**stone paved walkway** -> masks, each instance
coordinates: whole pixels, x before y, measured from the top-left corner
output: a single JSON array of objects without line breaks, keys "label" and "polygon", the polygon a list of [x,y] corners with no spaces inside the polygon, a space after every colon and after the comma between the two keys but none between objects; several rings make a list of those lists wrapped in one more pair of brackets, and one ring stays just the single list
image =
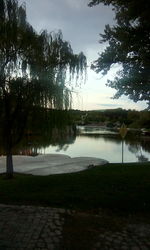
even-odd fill
[{"label": "stone paved walkway", "polygon": [[0,205],[0,250],[12,249],[15,250],[33,249],[37,250],[42,249],[51,249],[49,250],[57,249],[61,249],[60,244],[62,237],[62,232],[64,221],[64,215],[68,212],[63,209],[48,208],[42,207],[17,206],[10,206]]},{"label": "stone paved walkway", "polygon": [[109,232],[101,233],[99,236],[98,241],[95,246],[95,250],[99,249],[106,250],[149,250],[150,248],[150,225],[139,224],[135,224],[133,225],[129,225],[126,227],[121,231],[115,232],[114,233],[107,231]]},{"label": "stone paved walkway", "polygon": [[[22,206],[0,205],[0,250],[26,250],[24,249],[33,250],[73,250],[67,247],[66,249],[63,243],[63,230],[67,216],[72,217],[74,216],[75,212],[68,210],[56,208],[40,207]],[[130,223],[123,226],[121,230],[115,231],[108,230],[110,229],[102,231],[101,227],[98,232],[97,239],[93,244],[92,250],[99,250],[97,249],[106,250],[150,250],[150,223]],[[77,248],[77,250],[83,249],[81,248]]]}]

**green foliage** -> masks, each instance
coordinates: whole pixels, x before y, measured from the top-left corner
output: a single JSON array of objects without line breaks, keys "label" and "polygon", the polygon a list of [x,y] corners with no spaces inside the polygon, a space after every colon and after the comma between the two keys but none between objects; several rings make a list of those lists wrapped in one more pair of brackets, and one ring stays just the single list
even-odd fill
[{"label": "green foliage", "polygon": [[149,129],[150,127],[150,111],[144,110],[145,111],[126,110],[119,108],[118,109],[102,110],[85,111],[73,110],[70,111],[71,115],[71,120],[74,120],[74,123],[79,124],[77,125],[92,124],[105,126],[109,124],[110,122],[113,126],[113,127],[117,126],[117,127],[124,123],[129,127],[134,128],[145,128]]},{"label": "green foliage", "polygon": [[[47,30],[43,30],[39,35],[26,20],[26,11],[24,5],[19,6],[17,0],[1,0],[0,17],[0,91],[1,113],[0,121],[3,129],[4,136],[13,134],[18,135],[15,138],[11,139],[10,147],[19,141],[25,127],[30,111],[34,107],[38,108],[67,109],[71,106],[71,92],[66,83],[66,81],[71,82],[75,77],[76,83],[78,79],[81,80],[86,70],[86,58],[82,52],[78,55],[74,54],[69,43],[63,40],[62,32],[48,34]],[[8,145],[8,141],[5,139],[6,145]]]},{"label": "green foliage", "polygon": [[148,1],[143,2],[142,0],[138,1],[132,0],[127,1],[113,0],[94,0],[89,3],[89,7],[100,3],[104,3],[106,5],[112,5],[115,12],[115,16],[116,24],[111,27],[108,25],[105,26],[104,34],[101,35],[101,42],[107,42],[108,44],[104,52],[102,52],[100,56],[94,63],[92,67],[97,73],[100,72],[106,74],[114,64],[121,65],[121,69],[118,73],[116,78],[112,81],[108,81],[108,86],[116,89],[117,90],[115,98],[117,98],[124,94],[134,101],[146,101],[150,108],[150,67],[149,63],[150,53],[150,18],[149,14],[150,2]]},{"label": "green foliage", "polygon": [[67,72],[70,76],[70,82],[76,73],[78,78],[80,74],[82,74],[86,67],[86,59],[82,52],[78,55],[73,54],[72,48],[69,43],[63,40],[62,32],[48,34],[45,29],[41,34],[37,34],[26,20],[26,15],[24,6],[19,7],[17,1],[5,0],[3,3],[4,7],[2,15],[3,17],[0,24],[0,31],[1,35],[0,42],[0,92],[2,97],[8,94],[8,93],[16,96],[19,90],[19,96],[27,99],[33,105],[37,105],[55,108],[67,108],[70,103],[70,95],[69,90],[66,85]]}]

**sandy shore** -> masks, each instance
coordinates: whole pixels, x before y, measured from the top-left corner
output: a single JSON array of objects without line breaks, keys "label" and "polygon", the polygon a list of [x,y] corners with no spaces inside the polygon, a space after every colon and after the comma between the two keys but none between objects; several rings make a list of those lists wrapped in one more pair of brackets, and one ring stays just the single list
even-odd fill
[{"label": "sandy shore", "polygon": [[[30,174],[37,175],[42,175],[40,176],[56,174],[69,173],[82,171],[86,169],[90,166],[92,166],[103,165],[107,163],[107,161],[102,159],[89,157],[78,157],[72,158],[67,155],[59,154],[49,154],[45,155],[39,155],[35,157],[29,156],[13,156],[14,167],[14,171],[20,173]],[[0,173],[4,173],[6,170],[6,157],[2,156],[1,158],[0,156]]]}]

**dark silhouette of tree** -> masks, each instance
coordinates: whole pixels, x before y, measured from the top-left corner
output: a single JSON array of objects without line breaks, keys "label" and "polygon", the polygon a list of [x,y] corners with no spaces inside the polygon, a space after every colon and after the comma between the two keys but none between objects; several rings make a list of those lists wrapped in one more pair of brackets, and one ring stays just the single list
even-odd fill
[{"label": "dark silhouette of tree", "polygon": [[70,84],[73,78],[76,77],[76,81],[81,75],[81,79],[86,67],[86,58],[82,52],[78,55],[74,54],[69,43],[63,40],[62,32],[48,34],[46,30],[43,30],[39,35],[26,20],[26,11],[24,5],[19,6],[17,0],[1,0],[0,3],[0,102],[1,106],[0,108],[1,114],[0,116],[1,130],[3,137],[3,143],[6,153],[6,171],[8,176],[12,176],[13,174],[12,148],[19,142],[24,132],[29,114],[33,107],[39,108],[64,109],[70,108],[71,100],[71,92],[66,85],[66,79],[69,78]]},{"label": "dark silhouette of tree", "polygon": [[97,73],[101,72],[106,75],[107,73],[113,65],[118,64],[122,66],[118,73],[116,78],[112,81],[108,81],[108,86],[116,89],[117,91],[115,97],[118,98],[123,94],[127,96],[135,102],[140,101],[146,101],[150,109],[150,14],[149,16],[150,2],[146,1],[138,0],[140,1],[130,0],[127,1],[123,0],[92,0],[89,4],[89,6],[93,6],[101,3],[112,6],[115,13],[115,25],[111,27],[108,25],[105,26],[104,34],[101,35],[101,43],[109,43],[105,50],[101,53],[99,57],[94,63],[92,67]]}]

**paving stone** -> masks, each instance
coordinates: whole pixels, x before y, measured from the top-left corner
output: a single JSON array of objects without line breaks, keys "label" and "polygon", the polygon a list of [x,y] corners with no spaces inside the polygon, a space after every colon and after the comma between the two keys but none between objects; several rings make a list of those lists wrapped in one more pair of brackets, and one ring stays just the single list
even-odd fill
[{"label": "paving stone", "polygon": [[129,250],[128,246],[121,246],[120,249],[123,250]]},{"label": "paving stone", "polygon": [[142,245],[141,248],[141,250],[148,250],[150,249],[146,246]]},{"label": "paving stone", "polygon": [[[73,216],[75,211],[53,208],[23,206],[22,206],[0,205],[0,250],[39,250],[61,250],[61,244],[63,233],[63,228],[65,221],[66,215]],[[95,244],[92,249],[99,250],[99,249],[106,250],[150,250],[150,224],[130,224],[118,232],[112,232],[108,230],[100,233]]]},{"label": "paving stone", "polygon": [[130,249],[133,250],[140,250],[140,248],[135,246],[134,246]]}]

